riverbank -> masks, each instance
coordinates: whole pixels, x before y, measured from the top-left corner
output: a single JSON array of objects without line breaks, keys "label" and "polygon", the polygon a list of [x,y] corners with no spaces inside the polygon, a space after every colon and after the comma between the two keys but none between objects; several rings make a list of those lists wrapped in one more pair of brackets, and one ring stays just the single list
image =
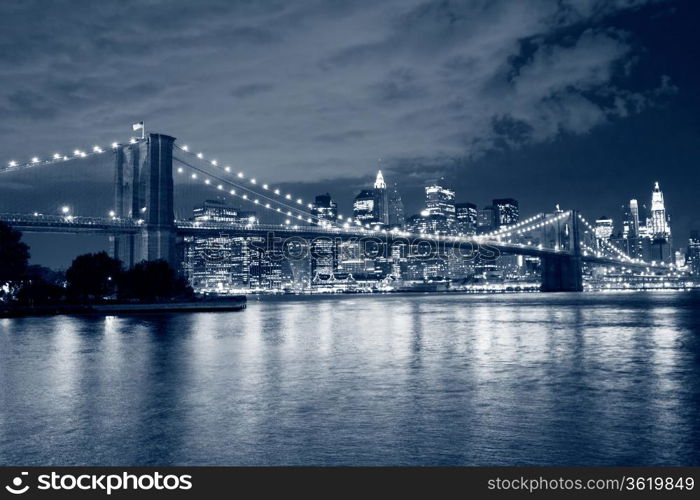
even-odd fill
[{"label": "riverbank", "polygon": [[238,311],[246,308],[247,298],[243,295],[220,298],[210,298],[188,301],[157,302],[145,303],[140,302],[120,303],[105,302],[96,304],[53,304],[33,306],[6,304],[0,305],[0,318],[34,316],[73,315],[105,315],[182,312],[225,312]]}]

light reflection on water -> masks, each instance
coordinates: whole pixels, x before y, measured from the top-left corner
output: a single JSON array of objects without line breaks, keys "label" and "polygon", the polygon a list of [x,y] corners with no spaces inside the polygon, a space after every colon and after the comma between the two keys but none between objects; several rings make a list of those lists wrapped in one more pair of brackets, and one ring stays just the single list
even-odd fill
[{"label": "light reflection on water", "polygon": [[700,305],[700,295],[688,293],[574,294],[473,296],[469,295],[395,295],[252,300],[245,312],[94,318],[63,317],[14,319],[0,321],[0,464],[93,464],[97,465],[246,464],[693,465],[700,465],[700,321],[694,312]]}]

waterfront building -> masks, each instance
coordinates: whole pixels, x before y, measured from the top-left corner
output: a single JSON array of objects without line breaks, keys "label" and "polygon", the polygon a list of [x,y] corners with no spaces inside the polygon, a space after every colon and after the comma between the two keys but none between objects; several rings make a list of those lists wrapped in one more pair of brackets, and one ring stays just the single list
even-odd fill
[{"label": "waterfront building", "polygon": [[[237,236],[223,231],[215,236],[186,236],[183,241],[183,272],[189,283],[196,292],[221,293],[236,293],[248,291],[276,290],[281,287],[282,277],[280,260],[274,254],[274,250],[267,249],[265,237],[249,237]],[[223,200],[208,200],[193,209],[193,220],[204,222],[219,222],[257,224],[258,220],[255,212],[243,211],[228,205]]]},{"label": "waterfront building", "polygon": [[257,224],[259,221],[256,212],[242,210],[236,207],[229,205],[223,200],[210,200],[205,201],[200,205],[194,207],[193,212],[192,220],[204,222],[229,222],[249,224]]}]

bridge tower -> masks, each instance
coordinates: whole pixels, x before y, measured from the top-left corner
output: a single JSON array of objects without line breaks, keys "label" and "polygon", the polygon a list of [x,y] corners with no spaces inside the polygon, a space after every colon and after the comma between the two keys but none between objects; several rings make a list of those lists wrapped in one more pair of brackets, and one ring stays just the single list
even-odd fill
[{"label": "bridge tower", "polygon": [[137,261],[164,259],[177,269],[176,254],[176,230],[174,222],[174,204],[172,158],[174,138],[166,135],[150,133],[146,139],[132,144],[120,145],[116,148],[115,163],[115,181],[114,204],[115,218],[129,218],[142,221],[142,229],[139,235],[115,235],[110,238],[112,256],[121,260],[131,268]]},{"label": "bridge tower", "polygon": [[556,292],[561,291],[578,292],[583,290],[581,247],[578,211],[572,210],[569,218],[564,219],[562,223],[554,226],[555,235],[555,244],[561,253],[546,256],[541,258],[542,278],[541,291],[546,292]]}]

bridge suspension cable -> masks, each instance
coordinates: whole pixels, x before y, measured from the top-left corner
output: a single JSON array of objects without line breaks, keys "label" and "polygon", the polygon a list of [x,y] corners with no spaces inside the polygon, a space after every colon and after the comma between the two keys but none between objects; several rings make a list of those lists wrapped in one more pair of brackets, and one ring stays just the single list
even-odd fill
[{"label": "bridge suspension cable", "polygon": [[[248,179],[249,184],[255,186],[260,189],[269,194],[269,199],[276,199],[272,195],[282,202],[288,201],[299,206],[304,206],[309,209],[313,209],[313,204],[304,201],[302,197],[296,196],[288,192],[284,194],[281,189],[273,187],[269,184],[258,181],[254,176]],[[207,160],[203,152],[194,153],[189,146],[175,143],[174,147],[193,158],[206,164],[217,168],[228,174],[235,175],[236,178],[243,180],[247,177],[242,171],[234,172],[230,165],[221,165],[219,161],[215,159]],[[351,217],[346,217],[342,214],[338,214],[338,219],[350,223],[348,224],[363,225],[360,221],[355,220]],[[253,192],[260,193],[249,187],[248,189]]]},{"label": "bridge suspension cable", "polygon": [[[109,146],[103,146],[95,145],[89,149],[74,149],[71,155],[66,155],[59,153],[55,153],[51,156],[43,159],[37,156],[32,157],[29,161],[24,162],[20,162],[13,160],[7,162],[6,166],[0,169],[0,173],[16,171],[34,167],[51,165],[68,162],[72,160],[83,159],[94,157],[115,149],[122,144],[114,142]],[[130,141],[131,145],[139,141],[133,138]]]}]

